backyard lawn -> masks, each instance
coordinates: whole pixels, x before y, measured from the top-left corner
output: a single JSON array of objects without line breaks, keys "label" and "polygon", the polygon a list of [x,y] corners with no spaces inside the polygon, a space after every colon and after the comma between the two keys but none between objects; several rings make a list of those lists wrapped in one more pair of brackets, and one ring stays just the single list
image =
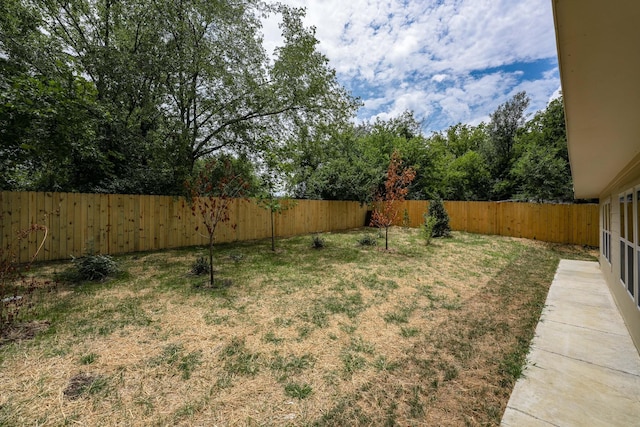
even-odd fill
[{"label": "backyard lawn", "polygon": [[[436,239],[426,247],[418,230],[395,227],[390,231],[390,250],[358,243],[371,229],[323,234],[325,248],[312,249],[312,235],[281,239],[274,254],[268,241],[216,246],[217,275],[225,285],[221,290],[205,287],[207,276],[195,276],[189,272],[196,259],[207,252],[201,247],[116,257],[125,273],[113,280],[75,285],[60,283],[36,311],[38,333],[34,339],[10,340],[8,334],[0,340],[0,425],[195,425],[199,426],[254,425],[351,425],[498,425],[525,358],[527,348],[560,258],[595,260],[593,252],[582,247],[557,245],[528,240],[454,232],[451,239]],[[57,263],[38,267],[35,273],[49,279],[71,264]]]}]

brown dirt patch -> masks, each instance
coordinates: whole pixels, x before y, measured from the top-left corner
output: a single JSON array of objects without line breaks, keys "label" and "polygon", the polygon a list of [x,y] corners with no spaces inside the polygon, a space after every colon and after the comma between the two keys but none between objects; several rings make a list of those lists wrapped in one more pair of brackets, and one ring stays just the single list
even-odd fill
[{"label": "brown dirt patch", "polygon": [[33,339],[38,333],[45,331],[49,327],[50,323],[49,321],[33,321],[29,322],[21,323],[11,325],[2,330],[0,336],[0,347],[9,343],[20,341]]}]

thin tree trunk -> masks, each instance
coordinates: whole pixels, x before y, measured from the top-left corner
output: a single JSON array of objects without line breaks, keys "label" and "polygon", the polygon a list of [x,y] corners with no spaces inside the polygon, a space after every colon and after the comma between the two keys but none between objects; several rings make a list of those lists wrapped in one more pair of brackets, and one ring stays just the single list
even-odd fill
[{"label": "thin tree trunk", "polygon": [[275,251],[275,239],[274,220],[274,214],[273,209],[270,209],[271,227],[271,249],[274,253]]},{"label": "thin tree trunk", "polygon": [[210,286],[214,288],[214,277],[213,256],[213,249],[214,243],[213,234],[210,235],[209,244],[209,255],[210,275]]},{"label": "thin tree trunk", "polygon": [[388,250],[388,231],[389,227],[387,227],[389,226],[385,227],[385,250]]}]

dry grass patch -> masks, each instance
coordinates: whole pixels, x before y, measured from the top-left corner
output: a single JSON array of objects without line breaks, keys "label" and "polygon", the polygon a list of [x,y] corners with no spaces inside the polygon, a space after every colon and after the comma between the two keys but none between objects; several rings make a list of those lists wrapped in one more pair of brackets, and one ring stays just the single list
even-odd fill
[{"label": "dry grass patch", "polygon": [[460,233],[425,248],[417,230],[394,228],[390,235],[391,252],[357,244],[366,231],[323,235],[325,248],[313,250],[311,236],[280,240],[278,253],[271,253],[268,241],[222,246],[216,250],[219,277],[231,280],[232,285],[221,290],[198,287],[204,279],[189,273],[192,263],[204,252],[199,248],[124,256],[117,259],[128,274],[107,283],[59,286],[57,300],[35,320],[51,322],[49,329],[30,341],[17,341],[0,347],[0,424],[191,425],[498,425],[520,368],[560,256],[593,259],[581,248],[552,245],[532,241]]}]

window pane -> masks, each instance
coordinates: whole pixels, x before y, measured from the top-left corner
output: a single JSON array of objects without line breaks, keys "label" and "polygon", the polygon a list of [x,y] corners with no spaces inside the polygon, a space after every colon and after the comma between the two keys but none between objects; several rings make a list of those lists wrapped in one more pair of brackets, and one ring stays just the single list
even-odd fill
[{"label": "window pane", "polygon": [[640,222],[640,191],[639,191],[635,194],[637,195],[636,200],[637,200],[636,211],[636,219],[635,226],[637,227]]},{"label": "window pane", "polygon": [[620,278],[623,283],[627,283],[625,281],[626,266],[625,261],[625,252],[626,254],[625,243],[622,241],[620,241]]},{"label": "window pane", "polygon": [[631,295],[634,295],[634,255],[633,257],[634,249],[632,246],[628,246],[627,249],[628,254],[627,258],[628,262],[627,287]]},{"label": "window pane", "polygon": [[620,204],[619,208],[620,214],[620,235],[621,239],[626,239],[625,215],[624,197],[620,197]]},{"label": "window pane", "polygon": [[632,244],[634,241],[634,227],[633,204],[633,195],[629,194],[627,197],[627,216],[626,214],[627,222],[627,238]]}]

